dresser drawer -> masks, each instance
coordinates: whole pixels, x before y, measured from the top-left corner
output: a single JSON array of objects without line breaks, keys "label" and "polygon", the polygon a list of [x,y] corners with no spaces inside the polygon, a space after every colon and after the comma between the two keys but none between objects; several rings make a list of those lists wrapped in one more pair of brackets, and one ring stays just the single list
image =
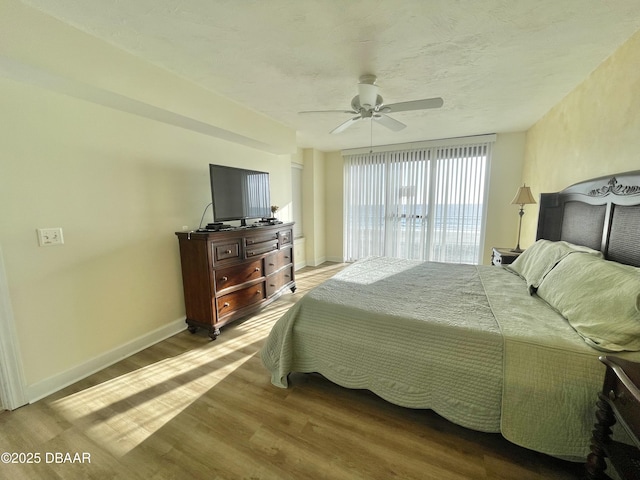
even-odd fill
[{"label": "dresser drawer", "polygon": [[274,294],[284,286],[293,280],[293,266],[289,266],[288,268],[283,269],[272,275],[268,277],[266,282],[267,290],[267,297],[268,297]]},{"label": "dresser drawer", "polygon": [[287,230],[283,230],[279,232],[278,233],[280,244],[283,245],[291,244],[292,242],[292,231],[293,230],[289,229]]},{"label": "dresser drawer", "polygon": [[213,253],[213,257],[214,263],[221,261],[235,259],[240,259],[240,240],[238,239],[224,244],[212,244]]},{"label": "dresser drawer", "polygon": [[275,232],[266,232],[259,235],[252,236],[246,238],[246,245],[249,246],[267,242],[272,242],[278,240],[278,234]]},{"label": "dresser drawer", "polygon": [[225,316],[243,308],[260,302],[266,298],[265,287],[264,281],[262,282],[223,296],[216,299],[217,309],[219,317]]},{"label": "dresser drawer", "polygon": [[259,259],[243,265],[236,265],[216,270],[214,273],[215,277],[215,288],[216,292],[241,284],[245,282],[258,279],[264,275],[263,259]]},{"label": "dresser drawer", "polygon": [[292,263],[292,250],[291,246],[286,248],[283,248],[276,252],[272,254],[265,257],[265,273],[268,275],[289,264]]},{"label": "dresser drawer", "polygon": [[278,245],[277,240],[274,240],[269,242],[262,242],[258,244],[251,245],[247,245],[246,257],[249,258],[265,254],[278,249]]}]

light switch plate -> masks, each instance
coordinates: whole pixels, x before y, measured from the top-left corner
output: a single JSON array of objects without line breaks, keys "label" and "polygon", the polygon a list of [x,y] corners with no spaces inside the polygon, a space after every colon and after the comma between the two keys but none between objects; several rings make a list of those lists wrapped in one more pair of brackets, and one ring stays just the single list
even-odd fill
[{"label": "light switch plate", "polygon": [[60,227],[53,228],[41,228],[37,229],[38,239],[40,246],[47,246],[60,245],[64,243],[62,228]]}]

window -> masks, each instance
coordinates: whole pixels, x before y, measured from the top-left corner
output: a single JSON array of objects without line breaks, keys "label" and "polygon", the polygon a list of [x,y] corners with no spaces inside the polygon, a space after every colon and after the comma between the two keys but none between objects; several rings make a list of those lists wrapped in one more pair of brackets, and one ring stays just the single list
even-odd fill
[{"label": "window", "polygon": [[345,207],[344,218],[345,224],[344,251],[347,262],[368,256],[378,255],[402,258],[459,263],[479,263],[484,230],[486,183],[492,142],[471,143],[460,145],[431,144],[426,147],[409,150],[345,154]]}]

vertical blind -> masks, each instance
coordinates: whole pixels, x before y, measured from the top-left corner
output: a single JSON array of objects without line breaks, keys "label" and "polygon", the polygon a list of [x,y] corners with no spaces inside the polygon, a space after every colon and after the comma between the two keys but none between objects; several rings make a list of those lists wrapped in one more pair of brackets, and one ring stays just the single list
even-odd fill
[{"label": "vertical blind", "polygon": [[480,263],[486,206],[486,186],[492,141],[460,145],[435,145],[411,150],[359,153],[344,156],[344,232],[345,261],[352,261],[369,256],[382,256],[457,263]]}]

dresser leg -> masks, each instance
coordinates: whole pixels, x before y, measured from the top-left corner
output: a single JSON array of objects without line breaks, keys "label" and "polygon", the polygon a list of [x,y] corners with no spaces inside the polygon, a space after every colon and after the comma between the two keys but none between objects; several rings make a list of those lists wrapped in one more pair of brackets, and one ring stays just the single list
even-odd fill
[{"label": "dresser leg", "polygon": [[216,340],[216,339],[220,334],[220,332],[219,328],[215,327],[212,327],[209,332],[209,336],[211,339],[212,340]]},{"label": "dresser leg", "polygon": [[612,431],[610,427],[616,422],[615,417],[610,406],[606,400],[604,394],[600,393],[598,396],[596,415],[597,420],[592,431],[591,446],[591,453],[588,455],[585,467],[587,480],[600,480],[609,478],[605,473],[607,466],[605,461],[606,457],[604,446],[609,442]]}]

